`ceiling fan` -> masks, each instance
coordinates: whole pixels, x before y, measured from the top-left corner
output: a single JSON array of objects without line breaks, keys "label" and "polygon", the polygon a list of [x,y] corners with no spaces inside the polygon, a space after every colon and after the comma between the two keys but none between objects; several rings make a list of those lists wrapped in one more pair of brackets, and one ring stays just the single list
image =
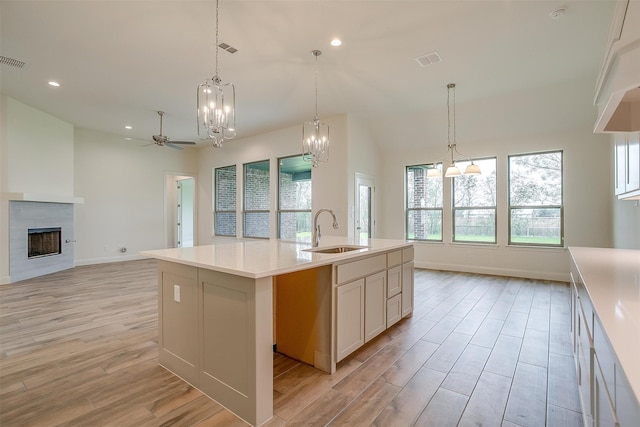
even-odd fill
[{"label": "ceiling fan", "polygon": [[152,137],[155,144],[159,146],[167,146],[176,149],[182,150],[184,148],[178,145],[196,145],[196,143],[192,141],[171,141],[170,138],[165,135],[163,135],[162,130],[163,117],[165,113],[162,111],[156,111],[160,117],[160,131],[159,135],[153,135]]}]

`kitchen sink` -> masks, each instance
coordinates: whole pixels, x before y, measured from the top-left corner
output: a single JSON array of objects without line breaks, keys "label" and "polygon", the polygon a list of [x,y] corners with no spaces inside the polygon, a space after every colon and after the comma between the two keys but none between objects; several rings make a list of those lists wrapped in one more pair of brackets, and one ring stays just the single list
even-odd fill
[{"label": "kitchen sink", "polygon": [[329,254],[345,253],[346,252],[362,249],[366,249],[369,247],[365,246],[350,245],[346,246],[339,246],[319,248],[315,248],[305,249],[305,251],[318,253]]}]

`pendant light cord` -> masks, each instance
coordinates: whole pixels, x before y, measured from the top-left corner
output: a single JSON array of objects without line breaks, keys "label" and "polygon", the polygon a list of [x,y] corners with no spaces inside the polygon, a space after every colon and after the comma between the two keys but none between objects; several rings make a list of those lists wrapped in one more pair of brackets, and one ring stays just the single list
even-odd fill
[{"label": "pendant light cord", "polygon": [[218,75],[218,49],[219,39],[218,41],[219,33],[219,0],[216,0],[216,18],[215,25],[216,23],[215,36],[215,76],[217,79]]}]

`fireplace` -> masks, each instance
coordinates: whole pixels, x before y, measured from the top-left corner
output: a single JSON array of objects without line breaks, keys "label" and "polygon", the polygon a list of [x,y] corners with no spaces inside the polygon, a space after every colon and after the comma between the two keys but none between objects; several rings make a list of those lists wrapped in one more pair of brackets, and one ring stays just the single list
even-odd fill
[{"label": "fireplace", "polygon": [[61,227],[55,227],[51,228],[28,228],[28,259],[57,255],[62,254],[61,245]]},{"label": "fireplace", "polygon": [[16,282],[60,271],[74,267],[73,203],[42,202],[15,200],[9,200],[9,263],[10,283]]}]

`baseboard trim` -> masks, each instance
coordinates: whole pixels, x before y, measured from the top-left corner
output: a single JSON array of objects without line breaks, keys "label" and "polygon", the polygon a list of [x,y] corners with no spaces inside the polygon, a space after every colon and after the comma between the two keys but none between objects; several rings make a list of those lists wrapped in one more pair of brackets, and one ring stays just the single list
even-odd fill
[{"label": "baseboard trim", "polygon": [[424,261],[414,261],[415,268],[421,268],[433,270],[438,270],[460,272],[480,274],[523,278],[539,280],[546,280],[564,282],[570,282],[569,273],[558,273],[539,271],[535,271],[519,269],[514,269],[487,267],[482,266],[449,264],[422,262]]},{"label": "baseboard trim", "polygon": [[75,260],[75,266],[79,266],[99,264],[129,261],[147,259],[149,258],[141,255],[131,254],[126,255],[111,257],[95,258],[87,259]]}]

